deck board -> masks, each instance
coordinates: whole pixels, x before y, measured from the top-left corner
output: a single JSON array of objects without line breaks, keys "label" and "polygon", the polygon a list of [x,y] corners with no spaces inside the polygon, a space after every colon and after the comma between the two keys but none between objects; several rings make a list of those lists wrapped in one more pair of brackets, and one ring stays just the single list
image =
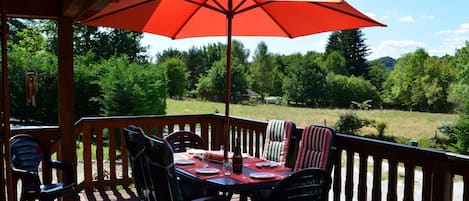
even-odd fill
[{"label": "deck board", "polygon": [[[83,191],[79,193],[80,199],[82,201],[139,201],[135,188],[131,188],[133,189],[110,190],[106,191],[88,192]],[[231,201],[239,200],[239,196],[238,194],[234,194],[231,200],[233,200]]]}]

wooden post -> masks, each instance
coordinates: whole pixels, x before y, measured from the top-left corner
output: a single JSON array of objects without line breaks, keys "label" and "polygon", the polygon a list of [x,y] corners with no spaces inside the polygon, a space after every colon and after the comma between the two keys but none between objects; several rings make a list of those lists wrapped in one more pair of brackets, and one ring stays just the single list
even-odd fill
[{"label": "wooden post", "polygon": [[[59,160],[76,166],[76,141],[74,133],[74,86],[73,63],[73,18],[61,16],[58,19],[58,99],[59,123],[61,139],[58,155]],[[65,178],[66,175],[61,179],[65,181],[70,181],[71,178]]]},{"label": "wooden post", "polygon": [[449,168],[448,163],[440,163],[440,161],[435,161],[434,165],[434,169],[432,181],[432,200],[435,201],[451,201],[452,199],[452,195],[453,177],[449,171]]}]

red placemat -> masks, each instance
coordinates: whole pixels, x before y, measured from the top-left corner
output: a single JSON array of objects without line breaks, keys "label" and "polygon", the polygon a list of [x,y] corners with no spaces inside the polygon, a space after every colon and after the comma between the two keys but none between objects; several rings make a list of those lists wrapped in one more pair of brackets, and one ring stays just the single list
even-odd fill
[{"label": "red placemat", "polygon": [[231,174],[230,177],[242,183],[257,183],[268,182],[279,181],[287,176],[289,176],[282,173],[276,172],[272,173],[275,174],[275,177],[266,179],[262,179],[250,178],[252,177],[248,174]]}]

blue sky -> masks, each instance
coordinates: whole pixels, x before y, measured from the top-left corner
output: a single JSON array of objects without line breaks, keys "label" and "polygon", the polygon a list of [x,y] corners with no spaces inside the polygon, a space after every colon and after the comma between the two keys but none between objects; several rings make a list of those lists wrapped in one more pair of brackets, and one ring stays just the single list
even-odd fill
[{"label": "blue sky", "polygon": [[[469,8],[469,1],[465,0],[446,1],[436,0],[346,0],[353,6],[365,14],[383,23],[388,25],[388,27],[373,27],[361,29],[366,39],[365,43],[370,47],[370,54],[367,59],[375,59],[384,56],[390,56],[394,58],[398,58],[405,53],[412,52],[421,47],[425,49],[430,55],[441,56],[448,54],[454,54],[455,50],[464,46],[466,41],[469,41],[469,16],[466,9]],[[304,53],[308,51],[312,51],[323,52],[330,32],[292,39],[275,37],[233,37],[233,39],[240,40],[250,51],[252,56],[259,42],[264,41],[269,48],[269,52],[281,54]],[[219,42],[226,43],[226,37],[210,37],[187,39],[172,40],[168,38],[156,35],[149,34],[145,34],[142,45],[149,46],[149,55],[153,56],[157,53],[167,49],[172,48],[184,51],[194,46],[199,47],[212,43]]]}]

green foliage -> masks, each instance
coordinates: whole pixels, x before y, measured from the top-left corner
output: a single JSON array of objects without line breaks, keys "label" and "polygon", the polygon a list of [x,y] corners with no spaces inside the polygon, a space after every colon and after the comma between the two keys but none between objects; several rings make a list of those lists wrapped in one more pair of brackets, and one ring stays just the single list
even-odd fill
[{"label": "green foliage", "polygon": [[351,101],[352,105],[354,105],[360,109],[363,110],[367,110],[371,108],[373,106],[370,103],[373,101],[371,100],[366,100],[361,102]]},{"label": "green foliage", "polygon": [[165,60],[161,63],[162,67],[166,70],[166,76],[168,80],[168,93],[169,97],[171,97],[181,99],[184,94],[185,90],[187,86],[188,73],[186,71],[186,67],[184,63],[181,58],[176,57],[172,57],[174,58],[169,58]]},{"label": "green foliage", "polygon": [[456,123],[455,125],[449,125],[441,127],[440,126],[440,131],[447,135],[450,139],[453,144],[452,144],[456,151],[463,154],[469,154],[469,116],[463,115],[461,115],[459,119]]},{"label": "green foliage", "polygon": [[[201,77],[197,86],[197,90],[200,96],[206,99],[220,102],[224,101],[226,89],[225,87],[226,81],[226,58],[218,61],[213,64],[213,65],[208,71],[206,76]],[[246,91],[247,87],[247,76],[245,71],[245,66],[239,63],[237,59],[233,58],[232,62],[231,71],[231,97],[234,102],[240,101],[241,95]]]},{"label": "green foliage", "polygon": [[372,102],[376,105],[380,105],[381,100],[377,90],[369,81],[367,81],[360,77],[348,77],[340,75],[329,74],[327,77],[327,94],[326,98],[327,102],[327,105],[343,108],[349,108],[352,102],[353,101],[359,103],[368,102]]},{"label": "green foliage", "polygon": [[326,71],[320,67],[316,61],[318,55],[309,55],[304,56],[298,55],[294,55],[287,65],[286,68],[286,73],[283,82],[283,87],[284,95],[287,100],[292,101],[298,103],[303,103],[309,106],[313,106],[316,105],[322,101],[324,97],[326,73]]},{"label": "green foliage", "polygon": [[366,57],[369,53],[369,49],[365,42],[364,35],[360,29],[353,29],[347,30],[334,32],[330,36],[328,42],[326,46],[326,56],[336,51],[342,55],[345,60],[345,67],[347,70],[349,75],[361,76],[368,77],[368,66],[367,62]]},{"label": "green foliage", "polygon": [[379,90],[377,91],[382,91],[383,89],[383,85],[389,75],[389,73],[384,64],[376,62],[371,62],[369,73],[368,78],[369,76],[369,81]]},{"label": "green foliage", "polygon": [[124,58],[112,58],[111,60],[105,61],[101,64],[101,68],[110,70],[98,81],[98,84],[102,90],[102,102],[103,106],[102,111],[104,116],[129,115],[161,114],[165,114],[167,91],[167,79],[165,76],[164,70],[154,65],[140,65],[136,63],[131,63]]},{"label": "green foliage", "polygon": [[348,72],[345,66],[346,62],[344,57],[342,56],[340,52],[336,51],[334,51],[326,55],[325,56],[325,61],[323,61],[323,66],[329,70],[331,72],[341,75],[348,75]]},{"label": "green foliage", "polygon": [[274,78],[278,75],[277,70],[278,66],[275,59],[273,58],[272,54],[268,53],[267,45],[263,42],[258,44],[253,60],[249,66],[249,70],[252,81],[252,89],[258,93],[267,96],[271,95],[274,90],[276,79]]},{"label": "green foliage", "polygon": [[[44,51],[26,52],[25,48],[13,49],[9,51],[9,80],[11,116],[18,119],[24,123],[29,124],[35,121],[39,121],[45,124],[55,124],[58,122],[57,103],[57,60],[55,56],[48,52]],[[36,74],[38,89],[36,97],[36,106],[26,105],[25,81],[27,72],[35,72]]]},{"label": "green foliage", "polygon": [[75,117],[76,121],[82,117],[91,116],[96,116],[100,115],[100,111],[102,107],[102,102],[100,101],[101,91],[100,87],[97,81],[103,77],[107,71],[103,68],[100,68],[100,65],[97,65],[95,55],[91,52],[86,53],[86,54],[75,57],[74,62],[74,68],[75,102],[76,106]]},{"label": "green foliage", "polygon": [[355,135],[358,134],[359,130],[364,127],[374,124],[374,121],[363,118],[361,118],[354,112],[348,112],[343,114],[342,114],[336,122],[335,127],[336,131],[340,133]]},{"label": "green foliage", "polygon": [[378,136],[383,137],[384,137],[384,132],[387,127],[388,127],[386,122],[381,120],[377,121],[376,121],[373,126],[373,127],[377,129],[378,133]]},{"label": "green foliage", "polygon": [[455,71],[446,61],[435,57],[431,57],[422,49],[418,49],[416,52],[405,55],[398,60],[393,70],[384,84],[383,98],[386,103],[391,105],[404,106],[409,110],[414,110],[432,112],[446,112],[451,111],[452,107],[448,100],[450,85],[455,79]]}]

